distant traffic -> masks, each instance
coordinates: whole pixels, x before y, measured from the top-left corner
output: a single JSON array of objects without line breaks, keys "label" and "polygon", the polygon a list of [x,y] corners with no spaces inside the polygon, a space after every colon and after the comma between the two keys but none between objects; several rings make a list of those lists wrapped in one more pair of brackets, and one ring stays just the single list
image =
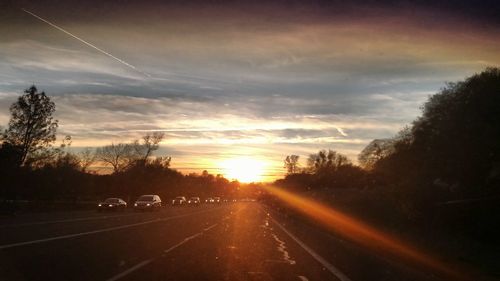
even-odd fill
[{"label": "distant traffic", "polygon": [[121,198],[113,197],[108,198],[97,204],[97,212],[110,211],[124,211],[128,209],[132,209],[135,211],[152,211],[159,210],[159,208],[169,206],[167,205],[176,206],[199,206],[203,203],[207,205],[214,204],[257,201],[254,199],[246,198],[242,199],[214,197],[208,197],[203,200],[199,197],[194,197],[178,196],[172,199],[169,204],[163,204],[160,196],[152,194],[154,195],[142,195],[138,197],[130,207],[129,206],[126,201]]}]

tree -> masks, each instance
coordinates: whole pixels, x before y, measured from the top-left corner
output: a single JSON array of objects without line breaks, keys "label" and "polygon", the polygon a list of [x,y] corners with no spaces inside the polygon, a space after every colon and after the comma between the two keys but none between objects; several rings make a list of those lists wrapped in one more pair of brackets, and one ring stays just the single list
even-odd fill
[{"label": "tree", "polygon": [[56,138],[56,130],[58,126],[58,121],[53,119],[53,114],[55,111],[55,103],[51,101],[49,97],[43,92],[39,93],[37,89],[34,85],[24,91],[25,94],[19,97],[17,101],[10,107],[11,117],[8,127],[3,136],[5,142],[11,145],[20,147],[20,157],[18,161],[17,166],[24,165],[29,156],[49,146]]},{"label": "tree", "polygon": [[159,144],[162,140],[164,136],[164,133],[156,132],[154,133],[145,135],[142,139],[143,142],[141,143],[137,140],[133,142],[134,153],[137,155],[138,160],[144,162],[151,156],[154,151],[158,150],[159,146]]},{"label": "tree", "polygon": [[71,161],[73,166],[76,166],[76,156],[70,153],[67,149],[71,146],[72,142],[70,135],[66,135],[61,142],[58,148],[44,149],[36,153],[34,153],[29,157],[27,158],[25,164],[32,168],[40,168],[46,166],[57,166],[64,162],[67,164]]},{"label": "tree", "polygon": [[156,167],[160,169],[169,169],[171,162],[171,157],[167,156],[163,157],[156,157],[155,159],[147,161],[146,164],[152,167]]},{"label": "tree", "polygon": [[95,152],[92,148],[85,148],[84,150],[79,153],[78,154],[79,164],[80,162],[80,168],[82,172],[86,172],[91,165],[96,162],[97,156]]},{"label": "tree", "polygon": [[415,120],[410,127],[395,137],[394,153],[377,161],[374,167],[376,173],[383,176],[386,181],[391,183],[397,197],[397,202],[404,204],[404,208],[427,220],[436,204],[444,201],[473,198],[486,198],[500,195],[500,104],[500,68],[489,68],[460,82],[446,84],[445,88],[429,98],[422,108],[422,115]]},{"label": "tree", "polygon": [[134,148],[129,144],[124,143],[120,143],[116,144],[112,143],[112,144],[96,149],[96,158],[104,163],[104,164],[112,166],[114,173],[119,172],[124,170],[132,164],[136,160],[136,156],[134,152]]},{"label": "tree", "polygon": [[5,171],[7,169],[12,169],[13,165],[11,164],[15,163],[18,163],[20,158],[21,158],[21,148],[18,146],[14,146],[9,143],[5,142],[2,144],[0,144],[0,173]]},{"label": "tree", "polygon": [[298,172],[299,170],[299,165],[298,160],[299,162],[299,156],[297,155],[287,155],[284,161],[284,167],[287,171],[288,174],[294,174]]},{"label": "tree", "polygon": [[351,164],[351,163],[346,156],[335,151],[331,150],[325,151],[327,150],[321,150],[316,154],[311,154],[308,159],[308,170],[313,173],[318,174],[332,172],[336,171],[339,167]]},{"label": "tree", "polygon": [[360,153],[358,156],[358,160],[360,165],[367,170],[371,170],[378,161],[394,152],[394,145],[395,139],[375,139],[368,144]]},{"label": "tree", "polygon": [[437,94],[431,96],[424,106],[422,116],[413,122],[411,131],[413,138],[411,148],[416,158],[426,161],[427,173],[430,180],[440,179],[450,183],[455,183],[468,190],[467,193],[480,191],[480,186],[486,187],[499,179],[499,175],[494,176],[495,172],[499,168],[500,156],[500,68],[489,68],[482,72],[457,83],[450,83]]}]

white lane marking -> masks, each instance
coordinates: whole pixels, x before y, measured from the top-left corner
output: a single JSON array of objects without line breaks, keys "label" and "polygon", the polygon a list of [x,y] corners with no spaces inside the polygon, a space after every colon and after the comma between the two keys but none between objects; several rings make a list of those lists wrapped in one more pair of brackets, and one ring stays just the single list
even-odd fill
[{"label": "white lane marking", "polygon": [[207,231],[217,226],[217,224],[215,224],[211,226],[204,229],[204,231]]},{"label": "white lane marking", "polygon": [[[108,281],[115,281],[147,265],[153,261],[155,259],[148,259],[118,274],[110,278],[106,280]],[[185,238],[183,240],[169,248],[165,250],[164,249],[164,254],[168,253],[173,250],[177,248],[191,240],[203,235],[203,233],[217,226],[217,224],[216,224],[204,229],[200,232]]]},{"label": "white lane marking", "polygon": [[35,225],[51,224],[58,223],[72,222],[83,221],[95,220],[106,219],[121,217],[138,216],[142,214],[124,214],[126,215],[105,216],[97,216],[80,218],[55,220],[49,221],[33,222],[14,224],[8,224],[0,225],[0,228],[10,228],[26,226]]},{"label": "white lane marking", "polygon": [[352,281],[346,275],[334,266],[327,261],[308,246],[294,235],[290,232],[283,226],[273,218],[271,216],[271,220],[284,232],[300,246],[307,252],[316,260],[321,264],[341,281]]},{"label": "white lane marking", "polygon": [[163,253],[168,253],[176,248],[197,237],[202,235],[204,233],[202,232],[195,234],[186,238],[180,242],[174,245],[168,249],[163,251],[165,252]]},{"label": "white lane marking", "polygon": [[27,245],[40,243],[71,238],[83,236],[93,234],[106,232],[128,228],[154,223],[165,221],[188,216],[199,213],[213,211],[223,207],[213,209],[200,211],[174,216],[163,218],[159,218],[142,222],[124,225],[113,227],[84,232],[53,237],[48,238],[29,241],[15,243],[3,245],[0,245],[0,250],[10,248]]},{"label": "white lane marking", "polygon": [[307,277],[303,276],[296,276],[302,281],[309,281]]},{"label": "white lane marking", "polygon": [[130,268],[115,276],[109,279],[106,280],[108,281],[114,281],[119,279],[140,268],[152,262],[153,260],[154,259],[150,259],[141,262]]}]

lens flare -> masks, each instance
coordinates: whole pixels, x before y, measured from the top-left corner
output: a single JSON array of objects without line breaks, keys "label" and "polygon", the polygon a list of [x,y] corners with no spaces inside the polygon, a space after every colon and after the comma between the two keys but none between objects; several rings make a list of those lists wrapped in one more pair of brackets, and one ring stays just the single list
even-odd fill
[{"label": "lens flare", "polygon": [[308,199],[299,196],[274,186],[266,186],[265,189],[270,193],[283,201],[294,209],[304,214],[339,234],[355,242],[371,249],[391,255],[430,269],[434,269],[451,278],[458,280],[468,280],[468,279],[439,260],[392,236],[362,222],[339,211]]}]

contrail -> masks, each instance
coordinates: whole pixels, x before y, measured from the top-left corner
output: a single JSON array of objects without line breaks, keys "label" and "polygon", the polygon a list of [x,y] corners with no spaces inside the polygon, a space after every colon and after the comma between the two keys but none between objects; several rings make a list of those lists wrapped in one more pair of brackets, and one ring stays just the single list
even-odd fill
[{"label": "contrail", "polygon": [[21,9],[25,12],[42,21],[72,37],[92,48],[113,59],[133,70],[142,74],[151,79],[151,75],[141,70],[121,59],[92,44],[79,37],[60,27],[52,23],[25,9]]}]

